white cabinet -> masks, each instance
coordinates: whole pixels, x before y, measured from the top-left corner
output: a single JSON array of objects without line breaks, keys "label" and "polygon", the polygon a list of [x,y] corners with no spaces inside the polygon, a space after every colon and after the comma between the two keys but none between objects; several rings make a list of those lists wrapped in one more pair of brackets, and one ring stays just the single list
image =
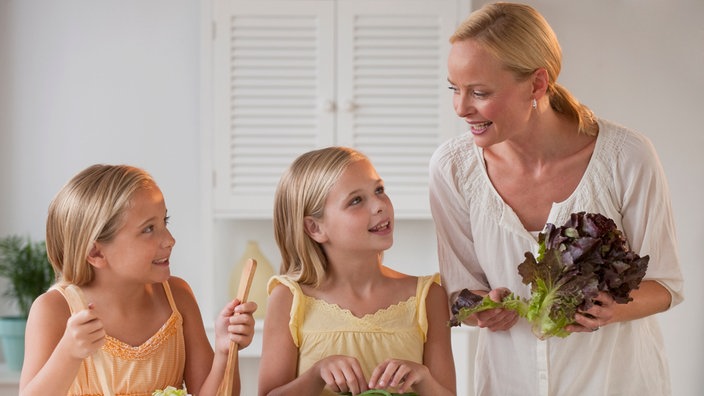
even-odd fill
[{"label": "white cabinet", "polygon": [[[331,145],[353,146],[368,155],[375,165],[394,204],[400,236],[387,256],[399,271],[415,274],[429,274],[437,269],[435,254],[428,253],[435,242],[428,204],[428,161],[435,148],[443,141],[461,132],[461,123],[453,112],[447,79],[448,38],[470,9],[467,0],[211,0],[204,11],[202,82],[203,175],[207,175],[204,197],[204,266],[198,269],[201,286],[198,296],[205,318],[213,318],[227,298],[228,276],[248,240],[255,239],[276,269],[280,261],[272,232],[273,195],[280,176],[294,158],[311,149]],[[243,353],[241,371],[257,373],[259,348],[256,343]],[[466,378],[458,382],[460,395],[470,395]],[[256,387],[256,380],[243,377],[245,389]],[[460,377],[466,377],[464,360],[459,360]],[[467,339],[467,334],[452,338]]]},{"label": "white cabinet", "polygon": [[446,57],[449,46],[448,39],[459,20],[460,1],[454,0],[321,0],[316,1],[214,0],[213,73],[213,207],[215,216],[221,218],[271,218],[275,186],[285,168],[297,155],[314,148],[331,145],[354,146],[369,156],[385,182],[399,218],[429,218],[427,183],[429,157],[440,142],[459,132],[446,82]]}]

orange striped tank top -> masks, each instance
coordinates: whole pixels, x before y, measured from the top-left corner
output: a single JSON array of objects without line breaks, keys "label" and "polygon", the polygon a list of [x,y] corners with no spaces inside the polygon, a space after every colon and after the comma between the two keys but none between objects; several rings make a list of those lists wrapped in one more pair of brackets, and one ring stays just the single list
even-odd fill
[{"label": "orange striped tank top", "polygon": [[[162,284],[173,313],[160,329],[142,345],[134,347],[106,334],[106,342],[96,354],[101,354],[103,371],[116,396],[151,396],[156,389],[163,389],[170,385],[182,389],[185,363],[185,346],[183,334],[183,321],[174,301],[168,282]],[[87,358],[82,362],[76,377],[67,396],[94,396],[103,395],[100,379],[102,374],[96,370],[95,355]],[[72,314],[84,308],[76,303],[76,299],[69,296],[72,291],[61,286],[54,286],[67,300]]]}]

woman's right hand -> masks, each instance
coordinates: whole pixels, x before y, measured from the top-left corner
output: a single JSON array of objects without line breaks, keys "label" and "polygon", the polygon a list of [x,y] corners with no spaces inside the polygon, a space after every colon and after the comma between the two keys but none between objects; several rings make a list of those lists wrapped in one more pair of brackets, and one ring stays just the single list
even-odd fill
[{"label": "woman's right hand", "polygon": [[343,355],[333,355],[325,358],[316,363],[321,379],[325,382],[325,387],[334,392],[341,393],[345,393],[349,392],[354,395],[364,392],[368,390],[367,382],[364,376],[361,366],[356,358]]},{"label": "woman's right hand", "polygon": [[[518,314],[514,311],[497,308],[483,311],[475,314],[477,325],[481,328],[487,328],[492,331],[504,331],[509,329],[516,324],[519,318]],[[494,301],[499,302],[511,293],[510,289],[503,287],[494,289],[489,292],[489,297]]]},{"label": "woman's right hand", "polygon": [[89,304],[89,308],[80,311],[74,314],[68,319],[63,337],[61,342],[66,344],[67,348],[73,357],[82,360],[96,352],[105,342],[105,333],[102,322],[94,313],[92,309],[92,304]]}]

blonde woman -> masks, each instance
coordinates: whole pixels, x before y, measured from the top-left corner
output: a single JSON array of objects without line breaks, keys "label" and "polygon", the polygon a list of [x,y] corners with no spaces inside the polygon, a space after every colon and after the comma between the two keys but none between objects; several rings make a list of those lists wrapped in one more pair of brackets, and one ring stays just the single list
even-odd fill
[{"label": "blonde woman", "polygon": [[494,3],[473,12],[452,36],[448,64],[448,75],[455,111],[467,124],[469,132],[444,143],[436,151],[430,163],[430,206],[437,230],[440,271],[452,302],[464,287],[498,301],[510,291],[526,298],[531,293],[516,270],[528,250],[537,255],[537,236],[547,223],[563,225],[573,212],[599,213],[614,220],[636,254],[650,256],[649,267],[639,289],[631,292],[632,302],[617,305],[607,293],[600,293],[593,308],[577,314],[568,337],[537,340],[526,321],[518,318],[514,311],[496,309],[474,314],[466,324],[480,326],[475,375],[476,395],[651,395],[663,396],[671,393],[663,342],[655,315],[681,303],[683,281],[679,265],[670,199],[664,173],[651,142],[641,134],[599,118],[557,82],[561,64],[561,53],[557,38],[545,19],[535,9],[523,4]]}]

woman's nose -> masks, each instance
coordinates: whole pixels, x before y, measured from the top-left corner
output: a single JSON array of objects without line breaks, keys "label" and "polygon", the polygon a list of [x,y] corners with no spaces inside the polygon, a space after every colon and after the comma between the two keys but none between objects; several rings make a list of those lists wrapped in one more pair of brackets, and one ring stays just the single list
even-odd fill
[{"label": "woman's nose", "polygon": [[475,108],[470,96],[468,95],[461,94],[454,96],[454,107],[456,114],[460,117],[466,117],[466,116],[474,113],[476,109]]}]

